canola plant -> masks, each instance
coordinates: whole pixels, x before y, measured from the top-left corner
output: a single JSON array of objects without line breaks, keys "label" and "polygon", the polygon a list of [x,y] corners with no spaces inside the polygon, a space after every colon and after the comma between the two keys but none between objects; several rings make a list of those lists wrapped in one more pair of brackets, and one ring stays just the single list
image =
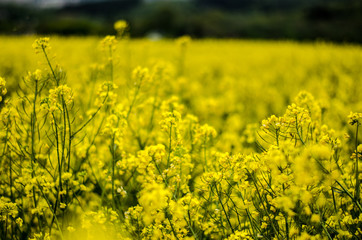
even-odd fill
[{"label": "canola plant", "polygon": [[127,37],[127,23],[119,22],[114,26],[119,34],[102,39],[74,37],[70,38],[0,37],[2,48],[0,59],[0,156],[0,239],[235,239],[362,239],[361,177],[362,69],[362,50],[359,46],[316,43],[272,42],[233,40],[192,40],[188,37],[153,42],[148,40],[132,40]]}]

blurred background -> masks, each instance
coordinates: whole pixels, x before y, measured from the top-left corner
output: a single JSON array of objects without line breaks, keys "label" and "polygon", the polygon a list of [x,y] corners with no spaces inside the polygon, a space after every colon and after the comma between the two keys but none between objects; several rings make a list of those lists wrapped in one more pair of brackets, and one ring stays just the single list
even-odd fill
[{"label": "blurred background", "polygon": [[125,19],[130,23],[130,37],[168,38],[189,35],[194,38],[242,38],[265,39],[318,40],[324,41],[362,43],[362,0],[0,0],[0,34],[29,34],[88,35],[99,35],[114,34],[113,24],[116,20]]}]

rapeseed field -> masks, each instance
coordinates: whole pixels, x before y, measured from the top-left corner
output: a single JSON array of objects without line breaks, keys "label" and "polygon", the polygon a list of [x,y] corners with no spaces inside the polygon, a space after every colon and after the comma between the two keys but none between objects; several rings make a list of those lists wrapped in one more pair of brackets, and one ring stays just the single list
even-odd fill
[{"label": "rapeseed field", "polygon": [[362,152],[361,137],[362,109],[362,47],[352,45],[337,45],[320,42],[310,43],[234,40],[192,40],[186,36],[178,39],[153,41],[128,38],[124,21],[115,25],[118,35],[102,38],[93,37],[1,37],[0,72],[0,239],[110,239],[362,239],[361,166]]}]

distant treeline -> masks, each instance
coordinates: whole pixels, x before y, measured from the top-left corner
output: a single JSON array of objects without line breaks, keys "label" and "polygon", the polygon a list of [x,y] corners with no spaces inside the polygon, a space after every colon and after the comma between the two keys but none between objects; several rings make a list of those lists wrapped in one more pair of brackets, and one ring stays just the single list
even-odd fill
[{"label": "distant treeline", "polygon": [[126,19],[130,24],[130,36],[135,37],[143,37],[150,34],[167,37],[176,37],[182,35],[190,35],[195,38],[211,37],[226,38],[262,38],[271,39],[322,40],[340,42],[353,42],[362,43],[362,0],[356,0],[222,0],[200,0],[172,2],[145,3],[141,0],[110,0],[105,2],[91,3],[79,5],[72,5],[57,9],[39,9],[16,5],[0,5],[0,34],[33,34],[90,35],[99,35],[114,34],[113,22],[119,19]]}]

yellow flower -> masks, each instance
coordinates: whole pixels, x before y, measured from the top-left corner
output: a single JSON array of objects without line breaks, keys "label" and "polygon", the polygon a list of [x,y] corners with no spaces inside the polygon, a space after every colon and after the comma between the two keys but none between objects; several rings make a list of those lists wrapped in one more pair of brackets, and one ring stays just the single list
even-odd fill
[{"label": "yellow flower", "polygon": [[49,41],[49,37],[43,37],[45,38],[40,38],[35,40],[32,46],[36,51],[36,52],[45,51],[46,49],[50,49]]},{"label": "yellow flower", "polygon": [[169,190],[163,187],[165,186],[156,183],[152,183],[145,186],[145,187],[140,193],[139,202],[142,207],[143,207],[144,211],[144,215],[143,215],[146,225],[150,224],[152,221],[158,218],[162,218],[158,220],[160,220],[164,219],[163,211],[168,205],[169,201],[171,198],[171,194]]},{"label": "yellow flower", "polygon": [[61,202],[60,204],[60,208],[63,209],[65,209],[67,206],[67,204]]},{"label": "yellow flower", "polygon": [[348,116],[348,123],[351,125],[358,124],[356,125],[361,125],[362,119],[362,113],[350,112],[350,114]]},{"label": "yellow flower", "polygon": [[72,173],[68,172],[64,173],[63,172],[62,179],[64,180],[68,180],[72,177]]},{"label": "yellow flower", "polygon": [[0,77],[0,102],[2,102],[2,96],[4,96],[7,92],[7,90],[5,86],[6,84],[6,82],[4,78]]},{"label": "yellow flower", "polygon": [[311,222],[315,223],[319,223],[320,221],[320,215],[318,214],[312,214],[311,218]]},{"label": "yellow flower", "polygon": [[107,36],[102,40],[100,44],[103,49],[106,50],[110,49],[114,50],[116,46],[117,42],[116,38],[114,37],[116,36],[111,36],[109,35]]},{"label": "yellow flower", "polygon": [[72,233],[73,232],[75,232],[75,228],[73,226],[69,226],[68,225],[67,230]]},{"label": "yellow flower", "polygon": [[20,217],[16,219],[16,221],[17,225],[21,228],[23,225],[23,221]]},{"label": "yellow flower", "polygon": [[119,20],[114,23],[114,28],[117,32],[118,35],[122,36],[125,32],[127,29],[129,25],[128,24],[125,20]]}]

